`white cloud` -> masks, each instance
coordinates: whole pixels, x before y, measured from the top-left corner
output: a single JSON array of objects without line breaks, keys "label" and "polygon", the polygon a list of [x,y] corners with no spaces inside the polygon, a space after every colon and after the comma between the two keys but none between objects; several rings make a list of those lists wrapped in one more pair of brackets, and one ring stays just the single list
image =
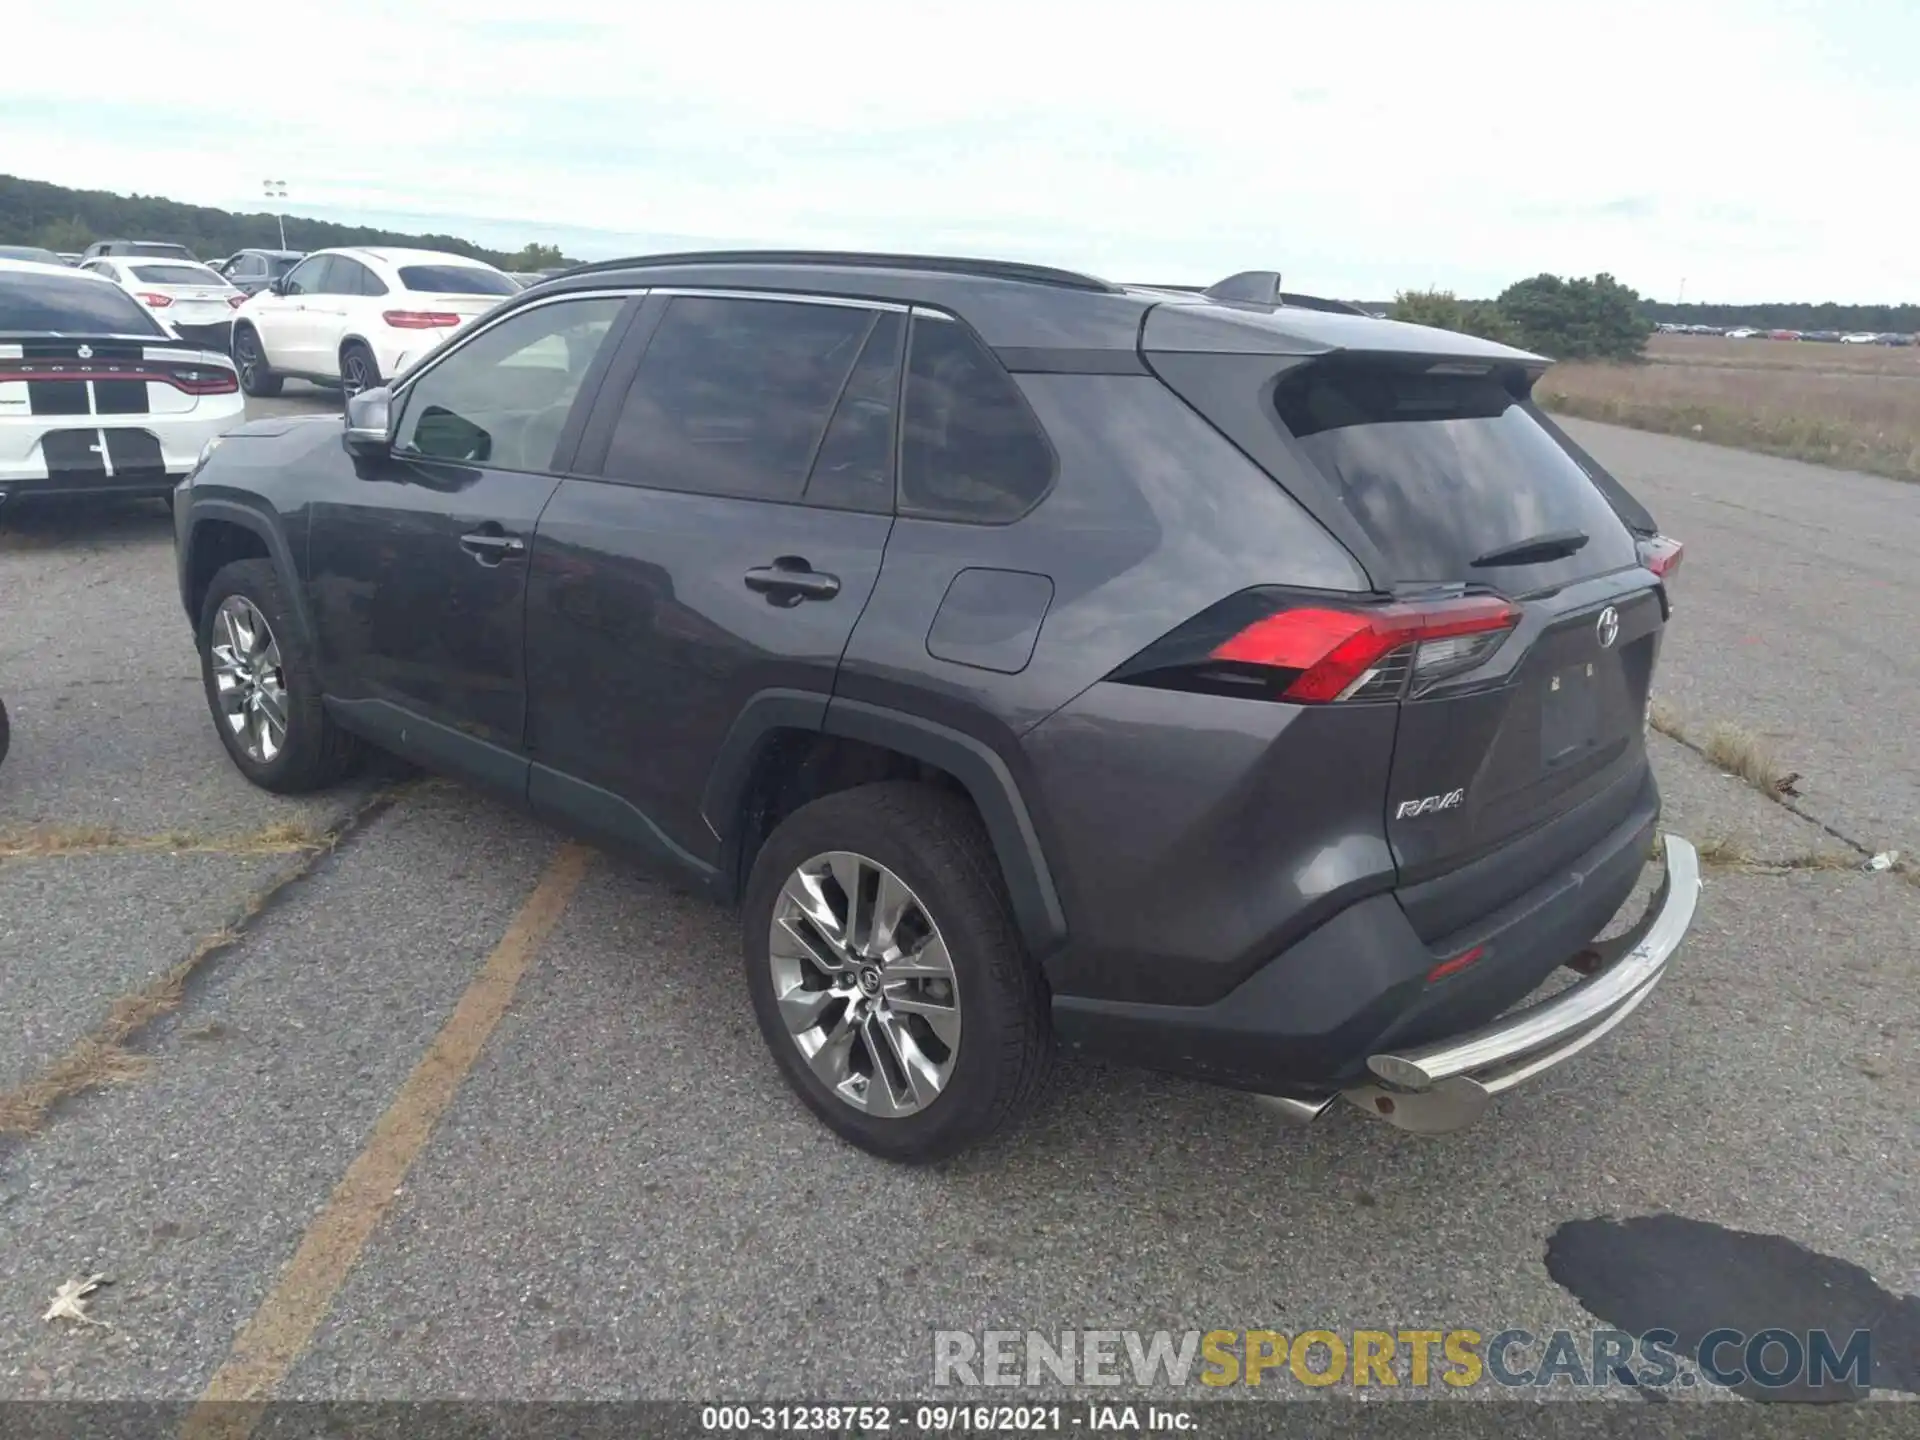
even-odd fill
[{"label": "white cloud", "polygon": [[339,0],[266,28],[228,34],[210,12],[100,0],[71,11],[36,6],[8,19],[9,53],[47,57],[0,87],[0,168],[41,179],[255,209],[261,177],[286,177],[299,207],[415,213],[517,221],[526,239],[563,224],[637,236],[1019,254],[1129,278],[1205,281],[1244,266],[1277,266],[1294,286],[1372,298],[1427,282],[1483,294],[1527,273],[1609,270],[1647,293],[1733,298],[1910,298],[1919,206],[1904,178],[1920,129],[1896,55],[1920,52],[1920,17],[1911,6],[1747,0],[1526,4],[1478,0],[1314,6],[1260,0],[1093,4],[1070,0],[784,4],[725,0],[630,9],[602,0],[381,4]]}]

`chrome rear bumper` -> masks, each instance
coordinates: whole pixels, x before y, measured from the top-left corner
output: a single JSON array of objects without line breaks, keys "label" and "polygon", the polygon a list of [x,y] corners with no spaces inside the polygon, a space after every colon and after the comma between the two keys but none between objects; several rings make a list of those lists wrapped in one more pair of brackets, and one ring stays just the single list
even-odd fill
[{"label": "chrome rear bumper", "polygon": [[[1686,839],[1663,834],[1665,875],[1659,891],[1633,929],[1584,953],[1586,978],[1544,1001],[1512,1013],[1475,1032],[1419,1048],[1372,1055],[1367,1066],[1378,1079],[1340,1092],[1349,1102],[1401,1128],[1420,1133],[1445,1133],[1474,1123],[1490,1105],[1494,1096],[1578,1054],[1618,1025],[1651,994],[1693,921],[1700,885],[1697,851]],[[1315,1101],[1261,1096],[1266,1104],[1299,1123],[1317,1119],[1338,1096]]]}]

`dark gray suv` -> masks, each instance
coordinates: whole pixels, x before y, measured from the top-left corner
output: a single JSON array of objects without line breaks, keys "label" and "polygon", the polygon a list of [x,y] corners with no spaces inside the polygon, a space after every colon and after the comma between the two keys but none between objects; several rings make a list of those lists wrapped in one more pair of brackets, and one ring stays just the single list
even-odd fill
[{"label": "dark gray suv", "polygon": [[[1256,1092],[1303,1121],[1341,1097],[1417,1132],[1467,1124],[1500,1092],[1591,1044],[1649,996],[1690,923],[1699,885],[1693,849],[1672,835],[1654,862],[1659,805],[1644,726],[1679,546],[1529,399],[1539,356],[1282,294],[1275,274],[1240,274],[1204,292],[1125,285],[1034,266],[902,256],[733,252],[583,266],[514,298],[337,417],[258,419],[213,445],[176,497],[178,572],[218,736],[250,780],[285,793],[339,780],[369,744],[456,775],[610,847],[659,860],[743,909],[746,988],[776,1062],[800,1098],[845,1138],[901,1160],[951,1154],[1025,1106],[1056,1046]],[[1653,862],[1664,878],[1642,918],[1617,938],[1596,942]],[[1517,1010],[1565,966],[1582,977]]]}]

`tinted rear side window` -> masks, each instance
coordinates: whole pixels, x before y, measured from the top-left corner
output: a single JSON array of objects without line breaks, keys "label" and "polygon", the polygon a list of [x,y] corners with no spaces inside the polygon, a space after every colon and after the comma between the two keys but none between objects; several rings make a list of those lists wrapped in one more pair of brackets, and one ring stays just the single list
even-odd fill
[{"label": "tinted rear side window", "polygon": [[166,333],[127,292],[110,283],[90,277],[34,274],[0,270],[0,331],[72,334],[162,336]]},{"label": "tinted rear side window", "polygon": [[[1518,594],[1637,564],[1633,539],[1584,470],[1531,415],[1498,375],[1434,374],[1420,368],[1334,356],[1291,372],[1275,388],[1275,402],[1285,427],[1334,486],[1346,508],[1401,582],[1477,580]],[[1588,535],[1585,546],[1567,558],[1528,565],[1476,567],[1473,562],[1505,546],[1566,530]]]},{"label": "tinted rear side window", "polygon": [[518,287],[503,274],[474,267],[446,265],[410,265],[399,267],[398,275],[404,287],[414,292],[445,294],[511,295],[518,293]]},{"label": "tinted rear side window", "polygon": [[906,328],[905,316],[896,312],[879,313],[823,440],[803,497],[807,504],[890,513],[894,503],[895,416],[899,391],[901,354]]},{"label": "tinted rear side window", "polygon": [[900,483],[900,511],[922,517],[991,523],[1011,521],[1030,510],[1050,489],[1056,465],[1053,450],[1009,374],[967,327],[951,320],[919,314],[914,319],[906,384],[905,427]]},{"label": "tinted rear side window", "polygon": [[854,307],[762,300],[677,297],[670,301],[623,402],[603,471],[610,477],[658,488],[768,500],[798,500],[832,413],[873,324],[873,311]]}]

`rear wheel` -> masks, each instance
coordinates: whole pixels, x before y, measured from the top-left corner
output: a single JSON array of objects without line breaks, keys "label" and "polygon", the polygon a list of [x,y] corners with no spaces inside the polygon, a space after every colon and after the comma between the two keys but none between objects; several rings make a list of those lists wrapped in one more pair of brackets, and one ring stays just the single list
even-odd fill
[{"label": "rear wheel", "polygon": [[264,350],[256,331],[250,326],[238,326],[233,337],[234,358],[242,390],[248,396],[267,398],[278,396],[282,391],[284,383],[282,377],[274,374],[268,364]]},{"label": "rear wheel", "polygon": [[382,382],[377,361],[368,347],[363,342],[351,341],[342,347],[339,359],[343,388],[348,396],[379,386]]},{"label": "rear wheel", "polygon": [[807,805],[780,824],[755,859],[744,909],[744,960],[755,1016],[786,1080],[818,1118],[855,1145],[888,1159],[921,1162],[943,1158],[981,1140],[1029,1106],[1044,1079],[1051,1054],[1044,989],[1013,924],[994,853],[975,812],[962,798],[924,785],[889,782],[838,792]]},{"label": "rear wheel", "polygon": [[293,621],[292,611],[271,560],[249,559],[230,563],[215,575],[203,604],[199,632],[205,693],[217,732],[232,761],[253,784],[276,793],[297,794],[325,788],[353,772],[363,756],[361,746],[326,715],[314,660]]}]

